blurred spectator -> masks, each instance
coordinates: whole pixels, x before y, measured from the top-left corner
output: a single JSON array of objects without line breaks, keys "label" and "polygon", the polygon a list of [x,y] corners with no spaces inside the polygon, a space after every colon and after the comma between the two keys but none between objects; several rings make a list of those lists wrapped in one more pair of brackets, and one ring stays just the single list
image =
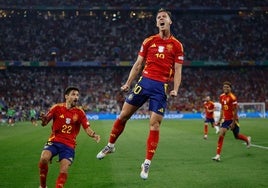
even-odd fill
[{"label": "blurred spectator", "polygon": [[[119,113],[125,95],[119,92],[120,85],[126,78],[125,72],[129,72],[128,67],[109,67],[118,65],[118,61],[134,61],[143,38],[154,33],[155,26],[150,25],[157,9],[161,7],[169,8],[177,21],[172,24],[174,35],[184,44],[186,61],[225,61],[234,62],[246,60],[267,61],[268,57],[267,45],[268,41],[268,15],[265,11],[266,1],[239,0],[235,1],[207,0],[208,1],[196,0],[178,1],[172,0],[168,2],[147,0],[116,0],[112,1],[96,0],[91,1],[59,0],[55,1],[25,0],[14,1],[10,0],[0,0],[0,61],[64,61],[80,62],[95,61],[107,68],[98,67],[43,68],[9,67],[5,70],[0,70],[0,102],[4,105],[1,116],[5,116],[7,107],[15,106],[18,121],[26,119],[31,106],[37,107],[37,111],[44,110],[53,104],[63,100],[57,96],[63,95],[63,91],[66,86],[79,83],[82,97],[81,105],[87,107],[88,112]],[[195,67],[184,67],[182,84],[177,98],[169,99],[167,111],[190,112],[199,112],[202,107],[202,98],[208,94],[216,101],[221,91],[217,88],[226,80],[231,81],[235,86],[234,90],[240,102],[266,102],[266,109],[268,109],[268,82],[268,67]],[[144,114],[143,108],[137,113]]]},{"label": "blurred spectator", "polygon": [[[38,1],[19,1],[15,4],[12,0],[7,2],[11,4],[18,8],[7,9],[0,12],[0,27],[1,31],[0,36],[1,41],[0,46],[0,60],[41,61],[95,61],[103,63],[115,62],[111,65],[115,65],[119,60],[124,61],[134,61],[141,42],[143,38],[153,33],[155,27],[150,24],[155,15],[156,8],[152,9],[130,9],[114,8],[123,1],[115,1],[107,2],[108,6],[112,6],[112,10],[104,8],[91,10],[90,7],[94,5],[94,0],[92,3],[88,10],[71,8],[64,10],[64,6],[76,5],[75,1],[47,1],[55,6],[58,4],[62,6],[62,10],[50,8],[29,9],[31,3],[37,6],[40,4],[48,5],[49,3]],[[260,8],[253,11],[236,8],[223,10],[223,7],[228,7],[238,3],[230,4],[219,1],[196,1],[188,1],[189,5],[184,1],[183,6],[188,7],[191,2],[196,2],[195,6],[200,7],[193,9],[183,9],[173,10],[173,16],[175,20],[180,20],[172,24],[174,35],[184,44],[186,60],[227,61],[250,60],[263,61],[268,59],[268,51],[267,47],[268,39],[268,32],[266,27],[268,24],[268,16],[264,10]],[[241,5],[266,6],[258,1],[239,1]],[[145,6],[152,2],[149,1],[136,1],[127,3],[130,5],[140,2]],[[221,9],[212,9],[208,8],[204,12],[203,7],[213,7],[215,8],[223,6]],[[79,6],[87,2],[81,1]],[[2,3],[2,8],[7,5]]]},{"label": "blurred spectator", "polygon": [[[80,93],[82,97],[81,106],[87,106],[87,112],[117,113],[120,111],[125,95],[119,91],[122,83],[127,78],[126,72],[129,72],[129,67],[98,67],[76,68],[72,67],[68,68],[45,68],[9,67],[8,69],[0,71],[0,97],[4,103],[15,108],[18,113],[17,115],[19,120],[27,119],[27,115],[33,105],[37,111],[46,110],[49,106],[62,100],[59,96],[63,96],[63,91],[66,86],[79,83]],[[236,87],[232,89],[235,91],[240,102],[266,102],[266,109],[268,109],[268,81],[268,67],[244,67],[240,68],[220,67],[197,67],[195,68],[183,67],[183,78],[181,86],[179,90],[178,97],[168,100],[168,106],[167,111],[188,112],[201,112],[202,108],[202,100],[205,95],[210,95],[213,100],[217,102],[219,96],[222,91],[217,86],[226,80],[231,81]],[[143,108],[137,113],[144,114]]]}]

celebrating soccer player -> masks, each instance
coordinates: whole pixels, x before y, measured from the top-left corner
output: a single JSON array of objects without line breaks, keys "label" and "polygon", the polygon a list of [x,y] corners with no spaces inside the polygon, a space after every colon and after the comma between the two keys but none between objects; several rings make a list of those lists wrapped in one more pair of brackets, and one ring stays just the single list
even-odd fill
[{"label": "celebrating soccer player", "polygon": [[118,119],[116,119],[111,130],[108,144],[97,154],[97,159],[103,159],[106,155],[115,151],[115,142],[124,130],[126,123],[137,110],[147,101],[149,101],[149,111],[150,115],[149,124],[150,129],[147,141],[146,155],[144,161],[141,166],[141,171],[140,175],[142,179],[147,179],[152,159],[156,151],[159,141],[159,131],[167,103],[168,82],[174,79],[173,87],[169,93],[170,96],[176,97],[181,81],[181,73],[184,56],[183,55],[183,46],[171,33],[170,29],[172,22],[170,12],[164,9],[160,9],[157,13],[156,18],[156,25],[159,29],[159,33],[146,38],[143,42],[138,55],[137,59],[130,72],[127,80],[121,88],[122,91],[128,91],[130,88],[133,81],[137,78],[142,70],[142,75],[133,89],[125,101]]},{"label": "celebrating soccer player", "polygon": [[46,126],[52,118],[53,119],[52,132],[47,142],[42,151],[39,163],[40,175],[40,188],[46,188],[46,181],[48,170],[48,164],[54,156],[59,155],[60,171],[58,177],[56,181],[56,188],[63,188],[67,179],[67,175],[69,167],[72,163],[74,159],[75,154],[76,138],[80,130],[81,124],[85,131],[85,132],[97,142],[101,141],[100,140],[100,136],[96,134],[90,127],[90,125],[84,112],[81,108],[77,106],[78,101],[79,97],[79,89],[75,87],[68,87],[65,91],[65,103],[60,103],[53,106],[51,108],[46,114],[41,114],[41,125]]},{"label": "celebrating soccer player", "polygon": [[216,161],[220,161],[220,156],[223,144],[224,138],[225,135],[228,130],[231,129],[235,138],[246,142],[248,148],[250,147],[251,141],[251,137],[248,137],[240,133],[240,129],[238,121],[237,106],[238,108],[237,100],[236,96],[231,92],[232,88],[232,86],[230,82],[226,81],[223,84],[223,94],[221,94],[219,100],[222,106],[220,117],[218,124],[222,121],[222,118],[224,120],[221,126],[219,135],[218,140],[216,152],[216,156],[212,158],[212,159]]}]

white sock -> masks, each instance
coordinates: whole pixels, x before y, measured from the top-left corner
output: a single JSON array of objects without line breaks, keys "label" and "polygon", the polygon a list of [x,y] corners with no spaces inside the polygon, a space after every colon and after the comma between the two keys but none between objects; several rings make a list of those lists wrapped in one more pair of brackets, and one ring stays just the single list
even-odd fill
[{"label": "white sock", "polygon": [[151,165],[149,164],[151,164],[151,160],[145,159],[144,163]]},{"label": "white sock", "polygon": [[114,147],[115,144],[109,143],[108,144],[109,147]]}]

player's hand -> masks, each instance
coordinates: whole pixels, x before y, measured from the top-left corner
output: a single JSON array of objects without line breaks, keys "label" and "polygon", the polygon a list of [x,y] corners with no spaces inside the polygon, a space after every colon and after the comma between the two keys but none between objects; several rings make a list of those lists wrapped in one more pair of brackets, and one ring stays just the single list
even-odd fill
[{"label": "player's hand", "polygon": [[41,123],[42,126],[45,126],[46,124],[46,117],[44,112],[40,112],[39,117],[39,118],[42,122]]},{"label": "player's hand", "polygon": [[39,119],[43,120],[41,119],[44,118],[45,114],[44,112],[40,112],[39,117]]},{"label": "player's hand", "polygon": [[125,83],[122,87],[121,85],[121,91],[128,92],[130,88],[130,86],[126,84]]},{"label": "player's hand", "polygon": [[177,95],[177,91],[173,90],[170,91],[170,96],[172,97],[176,97]]},{"label": "player's hand", "polygon": [[94,134],[94,136],[92,138],[98,143],[99,143],[101,138],[100,135]]},{"label": "player's hand", "polygon": [[235,122],[234,121],[229,125],[231,126],[229,126],[232,131],[235,127]]}]

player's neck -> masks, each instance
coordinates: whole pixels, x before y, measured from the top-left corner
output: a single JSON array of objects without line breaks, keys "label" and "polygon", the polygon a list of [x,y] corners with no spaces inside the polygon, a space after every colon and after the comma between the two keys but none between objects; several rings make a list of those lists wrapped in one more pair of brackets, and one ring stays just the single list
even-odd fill
[{"label": "player's neck", "polygon": [[163,30],[159,32],[160,39],[161,38],[164,40],[169,39],[171,36],[170,30]]},{"label": "player's neck", "polygon": [[70,108],[75,107],[70,103],[66,102],[66,108],[68,109],[72,109]]}]

